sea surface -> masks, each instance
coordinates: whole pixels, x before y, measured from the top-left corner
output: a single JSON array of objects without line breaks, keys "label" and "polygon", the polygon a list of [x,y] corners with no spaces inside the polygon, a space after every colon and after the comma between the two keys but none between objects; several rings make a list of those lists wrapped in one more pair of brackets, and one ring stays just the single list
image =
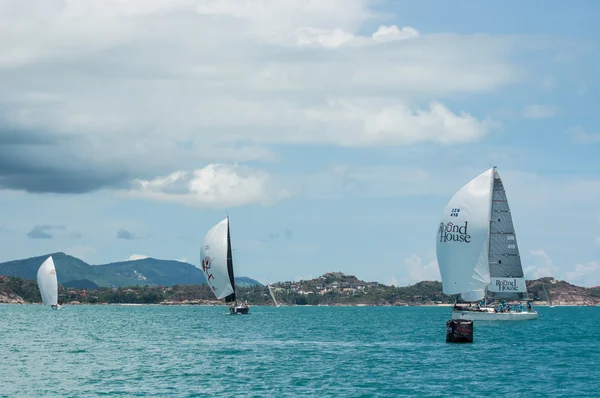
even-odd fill
[{"label": "sea surface", "polygon": [[82,397],[113,396],[190,397],[440,397],[444,396],[507,397],[600,397],[600,307],[538,307],[539,320],[518,322],[475,322],[473,344],[445,343],[445,323],[450,317],[450,308],[443,307],[252,307],[250,315],[230,316],[226,307],[181,306],[65,306],[58,312],[41,305],[0,305],[0,397]]}]

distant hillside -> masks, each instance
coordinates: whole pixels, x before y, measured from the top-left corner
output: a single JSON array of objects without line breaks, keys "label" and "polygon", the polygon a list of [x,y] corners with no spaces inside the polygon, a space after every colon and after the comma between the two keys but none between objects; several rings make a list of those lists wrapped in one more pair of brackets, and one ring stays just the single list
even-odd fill
[{"label": "distant hillside", "polygon": [[[143,285],[156,286],[172,286],[178,284],[205,284],[205,278],[202,272],[192,264],[177,261],[148,258],[132,261],[127,261],[98,265],[91,265],[77,258],[63,253],[59,252],[31,258],[0,263],[0,275],[9,276],[16,276],[31,280],[36,280],[38,268],[47,257],[51,255],[55,264],[59,284],[70,287],[77,288],[117,287]],[[247,277],[236,277],[236,282],[242,286],[262,285],[257,281]]]}]

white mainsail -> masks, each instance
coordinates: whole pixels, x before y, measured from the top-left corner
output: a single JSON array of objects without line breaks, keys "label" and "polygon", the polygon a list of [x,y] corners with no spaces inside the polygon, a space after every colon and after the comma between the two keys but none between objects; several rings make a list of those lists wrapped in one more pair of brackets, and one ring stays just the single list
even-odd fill
[{"label": "white mainsail", "polygon": [[271,286],[267,284],[269,292],[276,306],[279,307],[279,305],[276,300],[274,293]]},{"label": "white mainsail", "polygon": [[451,199],[446,206],[438,228],[436,244],[437,258],[443,285],[443,292],[450,295],[476,291],[483,289],[491,282],[488,262],[491,202],[493,185],[494,169],[491,168],[473,179],[461,188]]},{"label": "white mainsail", "polygon": [[51,255],[49,258],[45,260],[39,268],[37,274],[37,281],[43,303],[46,305],[57,305],[58,301],[58,285],[55,267]]},{"label": "white mainsail", "polygon": [[205,235],[200,254],[201,266],[200,268],[204,274],[208,283],[217,299],[223,299],[235,292],[230,280],[228,268],[228,241],[229,221],[226,217],[225,219],[213,226]]}]

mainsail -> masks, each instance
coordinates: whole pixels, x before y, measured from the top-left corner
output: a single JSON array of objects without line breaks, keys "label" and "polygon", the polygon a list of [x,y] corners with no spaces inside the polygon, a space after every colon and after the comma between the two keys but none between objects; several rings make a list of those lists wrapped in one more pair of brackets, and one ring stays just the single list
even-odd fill
[{"label": "mainsail", "polygon": [[505,190],[501,179],[496,169],[494,168],[493,196],[491,206],[490,235],[490,242],[489,265],[491,280],[488,290],[488,296],[499,299],[507,299],[516,300],[527,299],[527,291],[515,231]]},{"label": "mainsail", "polygon": [[490,216],[490,202],[492,194],[493,168],[476,177],[460,189],[451,199],[446,206],[438,228],[436,247],[438,263],[443,284],[443,290],[445,294],[458,294],[483,289],[490,283],[490,273],[488,264]]},{"label": "mainsail", "polygon": [[200,257],[202,270],[210,287],[217,299],[225,299],[227,303],[235,300],[235,288],[229,227],[229,219],[227,217],[209,230],[205,236],[201,250]]},{"label": "mainsail", "polygon": [[37,281],[43,303],[46,305],[57,305],[58,299],[58,285],[55,267],[51,255],[49,258],[45,260],[39,268],[37,274]]}]

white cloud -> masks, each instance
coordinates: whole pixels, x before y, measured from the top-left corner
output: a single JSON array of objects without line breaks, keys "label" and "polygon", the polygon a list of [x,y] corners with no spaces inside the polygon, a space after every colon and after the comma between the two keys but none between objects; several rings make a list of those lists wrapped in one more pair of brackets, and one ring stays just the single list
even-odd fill
[{"label": "white cloud", "polygon": [[431,281],[435,280],[440,281],[441,277],[436,259],[424,265],[422,258],[416,254],[412,254],[409,258],[404,259],[404,263],[407,267],[408,274],[408,278],[410,283],[414,283],[422,281]]},{"label": "white cloud", "polygon": [[524,118],[532,118],[536,119],[543,118],[548,118],[552,117],[556,115],[558,111],[556,107],[552,106],[536,104],[532,104],[525,107],[524,112]]},{"label": "white cloud", "polygon": [[127,260],[132,261],[134,261],[149,258],[149,256],[140,254],[133,254],[127,258]]},{"label": "white cloud", "polygon": [[600,263],[595,261],[591,261],[583,264],[576,264],[574,271],[565,272],[564,279],[571,283],[582,286],[588,286],[586,287],[596,286],[600,285]]},{"label": "white cloud", "polygon": [[152,180],[136,180],[136,188],[122,193],[131,196],[178,203],[190,206],[217,208],[235,207],[247,204],[256,204],[267,205],[289,197],[293,194],[290,190],[277,187],[268,173],[237,165],[213,164],[190,172],[179,171],[164,177],[159,177]]},{"label": "white cloud", "polygon": [[394,276],[392,276],[388,284],[390,286],[398,287],[399,285],[397,278]]},{"label": "white cloud", "polygon": [[80,246],[74,246],[69,248],[65,250],[65,253],[78,258],[84,261],[88,261],[89,260],[89,256],[96,252],[96,248],[89,246],[78,245]]},{"label": "white cloud", "polygon": [[524,266],[524,272],[527,279],[538,279],[544,277],[558,277],[559,268],[554,265],[551,258],[544,250],[540,249],[535,250],[531,250],[530,254],[533,258],[533,262],[537,264],[528,265]]},{"label": "white cloud", "polygon": [[481,121],[466,112],[455,113],[439,102],[432,102],[427,109],[411,109],[407,104],[397,101],[365,100],[342,100],[330,100],[327,106],[305,111],[306,119],[316,124],[312,134],[306,132],[294,138],[301,141],[336,143],[351,146],[390,145],[408,145],[420,142],[428,142],[446,144],[453,144],[474,141],[484,136],[492,125],[492,121]]},{"label": "white cloud", "polygon": [[419,36],[419,32],[415,28],[407,27],[399,28],[395,25],[387,26],[382,25],[372,34],[370,38],[355,35],[340,29],[317,29],[310,27],[305,27],[301,28],[296,31],[296,41],[299,46],[318,45],[327,48],[336,48],[346,44],[363,45],[367,45],[384,42],[409,39],[415,38]]},{"label": "white cloud", "polygon": [[188,261],[189,260],[185,257],[182,258],[174,260],[180,262],[184,262],[187,263]]},{"label": "white cloud", "polygon": [[576,126],[572,128],[568,132],[571,136],[572,141],[579,144],[595,144],[600,143],[600,134],[589,133],[580,126]]},{"label": "white cloud", "polygon": [[[513,62],[514,54],[537,45],[528,38],[486,35],[420,34],[417,27],[407,27],[375,12],[376,4],[367,0],[235,0],[228,1],[164,0],[114,0],[108,8],[103,1],[70,2],[47,0],[42,6],[33,8],[18,0],[2,2],[0,13],[0,101],[2,105],[0,120],[14,131],[37,132],[56,146],[54,152],[33,144],[0,150],[0,156],[18,166],[35,159],[43,170],[54,170],[63,179],[66,169],[89,171],[84,177],[78,174],[72,179],[89,183],[81,192],[121,185],[129,178],[157,182],[157,177],[214,163],[253,160],[277,160],[277,156],[263,146],[275,143],[321,143],[351,146],[373,146],[408,145],[416,143],[459,144],[481,139],[493,125],[465,109],[452,109],[441,101],[451,96],[490,92],[523,79],[526,72]],[[10,186],[18,186],[28,179],[19,179]]]}]

